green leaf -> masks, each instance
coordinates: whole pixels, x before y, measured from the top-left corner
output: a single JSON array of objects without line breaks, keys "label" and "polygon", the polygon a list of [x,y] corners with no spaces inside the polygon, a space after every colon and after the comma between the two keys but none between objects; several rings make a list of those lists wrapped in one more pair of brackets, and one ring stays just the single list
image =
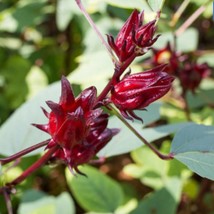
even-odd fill
[{"label": "green leaf", "polygon": [[210,54],[205,54],[199,57],[198,59],[198,63],[207,63],[211,66],[214,66],[214,62],[213,57],[214,59],[214,54],[212,53],[208,53]]},{"label": "green leaf", "polygon": [[194,28],[188,28],[184,33],[177,38],[177,48],[178,46],[177,50],[180,51],[185,52],[194,51],[196,50],[198,45],[199,35],[198,30]]},{"label": "green leaf", "polygon": [[165,185],[165,179],[167,172],[168,162],[162,160],[147,147],[142,147],[132,152],[131,155],[133,159],[139,166],[139,163],[142,167],[142,173],[140,177],[140,180],[146,185],[155,189],[159,189]]},{"label": "green leaf", "polygon": [[[120,132],[115,136],[113,138],[98,154],[99,157],[108,157],[117,155],[127,153],[133,150],[142,146],[144,144],[117,118],[113,116],[109,120],[109,127],[112,128],[120,128]],[[188,124],[189,123],[181,123],[169,125],[165,125],[154,128],[150,128],[142,129],[143,125],[138,123],[140,122],[135,122],[130,124],[149,142],[159,139],[177,131]],[[147,114],[151,113],[152,114],[148,108]]]},{"label": "green leaf", "polygon": [[152,9],[152,10],[156,12],[161,11],[162,8],[165,0],[148,0],[148,3]]},{"label": "green leaf", "polygon": [[34,190],[29,190],[24,193],[24,194],[21,200],[21,203],[18,209],[18,214],[37,214],[50,213],[54,213],[67,214],[67,213],[71,214],[75,214],[75,209],[73,201],[69,194],[65,192],[60,194],[58,197],[49,196],[42,192],[41,192]]},{"label": "green leaf", "polygon": [[[6,98],[8,99],[7,101],[11,108],[15,109],[16,108],[24,101],[28,91],[27,85],[25,79],[26,76],[30,69],[30,62],[27,60],[18,55],[14,55],[14,56],[9,57],[5,64],[1,69],[2,69],[2,73],[4,77],[7,84],[5,87],[6,88],[5,93]],[[21,82],[21,86],[20,88],[20,84]]]},{"label": "green leaf", "polygon": [[29,2],[19,1],[19,4],[18,2],[17,6],[12,14],[13,18],[16,20],[17,24],[17,29],[15,30],[22,31],[24,28],[29,27],[34,27],[39,24],[44,20],[45,16],[43,11],[42,11],[46,5],[46,4],[45,0],[40,0],[38,1],[33,1]]},{"label": "green leaf", "polygon": [[123,193],[121,187],[116,182],[106,175],[100,172],[96,169],[92,167],[84,165],[80,170],[87,175],[87,177],[79,175],[74,177],[68,169],[66,171],[66,176],[68,184],[76,199],[81,206],[83,208],[87,211],[103,212],[107,212],[113,213],[121,204],[123,200]]},{"label": "green leaf", "polygon": [[3,11],[0,13],[1,22],[0,20],[0,30],[3,31],[11,32],[15,32],[18,26],[18,22],[17,21],[12,15],[13,10],[12,9],[8,9]]},{"label": "green leaf", "polygon": [[185,183],[182,192],[183,190],[183,194],[184,192],[189,198],[194,200],[195,198],[196,200],[200,191],[200,186],[198,182],[194,179],[190,179],[192,178],[188,179]]},{"label": "green leaf", "polygon": [[179,131],[175,136],[172,143],[171,151],[174,155],[174,158],[178,160],[187,166],[193,171],[201,176],[209,179],[214,180],[214,127],[201,125],[192,124]]},{"label": "green leaf", "polygon": [[133,1],[127,0],[105,0],[107,3],[113,6],[114,6],[122,8],[137,9],[141,10],[148,11],[150,12],[151,10],[146,2],[147,1],[137,0]]},{"label": "green leaf", "polygon": [[56,13],[56,22],[57,26],[60,31],[64,31],[67,27],[76,11],[79,11],[79,9],[75,1],[65,0],[57,0]]},{"label": "green leaf", "polygon": [[33,97],[41,91],[47,86],[48,82],[47,78],[43,71],[42,71],[40,67],[36,66],[32,66],[27,76],[26,77],[26,81],[28,85],[29,91],[28,95],[28,99]]},{"label": "green leaf", "polygon": [[177,205],[179,201],[181,193],[181,183],[179,179],[174,178],[169,181],[169,184],[165,187],[155,192],[150,194],[142,200],[137,208],[130,213],[131,214],[149,213],[164,214],[175,214],[176,212]]},{"label": "green leaf", "polygon": [[187,94],[187,98],[188,104],[190,108],[196,108],[203,107],[205,105],[212,105],[214,101],[214,95],[213,97],[214,89],[211,89],[207,90],[201,90],[197,92],[199,93],[193,94],[190,92]]},{"label": "green leaf", "polygon": [[160,109],[162,105],[162,103],[160,102],[157,102],[153,103],[147,107],[146,111],[138,110],[135,111],[135,114],[141,118],[143,119],[143,123],[142,125],[141,121],[136,120],[135,122],[140,124],[143,128],[144,127],[158,120],[159,118],[160,120]]},{"label": "green leaf", "polygon": [[[57,214],[57,213],[61,214],[65,213],[63,214],[73,214],[77,213],[75,211],[75,206],[73,201],[70,195],[66,192],[65,192],[63,193],[62,193],[57,197],[55,201],[56,205],[56,209],[55,213]],[[66,206],[66,210],[65,208]]]},{"label": "green leaf", "polygon": [[[197,49],[198,43],[198,39],[199,35],[197,30],[194,28],[188,28],[183,34],[178,37],[176,41],[177,43],[177,47],[178,51],[185,52],[193,51]],[[153,47],[158,49],[163,48],[166,46],[167,42],[170,42],[172,45],[174,42],[173,32],[163,32],[156,42]]]},{"label": "green leaf", "polygon": [[[21,40],[16,38],[8,37],[4,38],[0,38],[0,46],[5,48],[12,49],[17,49],[21,48],[22,44]],[[0,26],[1,28],[1,24]]]},{"label": "green leaf", "polygon": [[[98,90],[98,92],[102,90],[105,86],[107,83],[109,78],[112,76],[114,69],[110,59],[109,59],[108,55],[105,50],[101,50],[103,51],[97,51],[84,56],[81,59],[81,63],[79,67],[68,76],[68,77],[71,81],[73,83],[81,84],[83,88],[89,87],[92,85],[96,86]],[[83,78],[83,77],[87,77],[88,78]]]},{"label": "green leaf", "polygon": [[[175,159],[170,161],[166,161],[162,160],[147,147],[142,147],[132,152],[131,151],[131,156],[134,162],[134,163],[126,165],[123,169],[124,173],[134,178],[140,179],[141,182],[146,185],[156,190],[165,187],[171,179],[176,177],[180,179],[184,184],[187,180],[192,174],[188,168],[180,162]],[[165,140],[160,149],[160,151],[164,153],[168,153],[171,143],[170,143],[166,141]]]},{"label": "green leaf", "polygon": [[[0,128],[0,139],[4,139],[1,143],[1,147],[0,154],[7,156],[11,155],[35,144],[45,140],[49,138],[47,134],[37,129],[30,124],[34,123],[43,124],[47,123],[47,119],[42,112],[40,106],[45,106],[45,101],[49,100],[58,101],[60,94],[60,83],[58,82],[49,86],[38,94],[38,95],[27,102],[17,109],[11,116]],[[32,155],[40,152],[44,149],[39,149],[27,155]]]}]

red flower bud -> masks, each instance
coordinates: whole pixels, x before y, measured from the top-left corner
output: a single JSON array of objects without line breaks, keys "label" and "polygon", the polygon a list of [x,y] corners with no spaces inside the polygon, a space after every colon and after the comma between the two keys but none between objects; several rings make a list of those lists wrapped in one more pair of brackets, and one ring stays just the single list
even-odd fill
[{"label": "red flower bud", "polygon": [[153,66],[155,66],[163,64],[167,64],[165,71],[168,73],[176,76],[179,69],[180,64],[186,57],[186,56],[173,50],[172,49],[170,43],[168,42],[166,46],[164,48],[160,49],[152,49],[153,53],[153,56],[151,60],[151,64],[152,62]]},{"label": "red flower bud", "polygon": [[111,139],[119,130],[113,129],[107,129],[108,119],[108,114],[102,113],[102,109],[98,108],[94,109],[96,102],[96,88],[92,87],[85,89],[75,100],[70,84],[66,78],[63,76],[61,81],[62,87],[62,91],[59,103],[55,103],[49,100],[47,103],[52,112],[48,113],[43,109],[43,111],[49,120],[48,124],[43,125],[33,124],[35,126],[51,135],[51,139],[47,147],[50,148],[54,146],[58,146],[58,149],[53,155],[54,158],[60,159],[66,162],[70,168],[74,168],[78,172],[77,166],[81,164],[86,163],[94,157]]},{"label": "red flower bud", "polygon": [[[125,118],[130,119],[134,118],[139,119],[133,112],[133,110],[142,109],[146,107],[151,103],[165,95],[169,90],[171,88],[171,84],[174,78],[168,74],[162,71],[166,65],[161,65],[147,71],[139,73],[126,76],[119,82],[115,85],[111,92],[111,100],[120,111]],[[129,113],[132,117],[131,117],[127,114]]]},{"label": "red flower bud", "polygon": [[184,91],[189,90],[190,90],[193,92],[195,92],[196,88],[198,88],[199,84],[201,83],[202,79],[208,77],[211,71],[207,63],[199,64],[195,63],[185,62],[184,64],[184,68],[179,72],[178,77],[179,78]]},{"label": "red flower bud", "polygon": [[154,37],[155,31],[156,29],[155,24],[156,20],[154,20],[144,25],[143,26],[144,16],[144,12],[139,13],[137,10],[134,10],[118,34],[116,40],[110,35],[107,35],[108,42],[109,44],[116,54],[121,62],[123,62],[130,58],[133,54],[137,56],[143,55],[153,44],[158,38],[158,36]]}]

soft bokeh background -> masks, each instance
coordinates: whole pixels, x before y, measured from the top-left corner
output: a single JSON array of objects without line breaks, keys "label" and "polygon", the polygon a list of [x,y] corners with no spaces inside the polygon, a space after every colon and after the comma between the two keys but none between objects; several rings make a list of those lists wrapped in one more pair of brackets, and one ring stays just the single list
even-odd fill
[{"label": "soft bokeh background", "polygon": [[[94,84],[100,92],[113,73],[113,66],[108,54],[96,35],[83,16],[73,0],[0,0],[0,122],[2,126],[0,130],[1,143],[0,153],[5,156],[13,154],[31,145],[39,142],[46,137],[29,125],[33,123],[43,123],[45,119],[39,107],[45,105],[45,100],[58,100],[60,89],[59,81],[62,75],[67,75],[77,95],[80,90]],[[138,148],[141,144],[123,127],[126,131],[106,148],[99,155],[111,156],[104,164],[91,167],[83,167],[89,179],[79,176],[76,180],[63,165],[53,165],[42,168],[17,187],[17,194],[12,197],[14,211],[20,214],[33,213],[58,213],[62,214],[81,213],[130,213],[134,214],[149,213],[172,214],[206,213],[210,214],[214,213],[214,186],[213,182],[195,175],[183,165],[175,160],[168,162],[158,159],[151,151],[144,147]],[[162,35],[153,47],[160,48],[164,47],[168,41],[173,41],[173,34],[188,18],[195,11],[204,4],[206,9],[194,23],[183,33],[177,39],[177,47],[179,51],[192,54],[199,63],[207,62],[210,67],[214,66],[214,28],[212,18],[212,1],[197,0],[177,1],[165,1],[158,27],[158,32]],[[162,103],[156,103],[148,108],[148,114],[143,111],[144,127],[144,137],[151,141],[164,152],[169,152],[172,136],[167,136],[175,132],[186,124],[187,120],[181,104],[178,100],[166,96]],[[155,15],[154,11],[161,1],[150,1],[150,7],[146,0],[84,0],[83,3],[104,36],[109,32],[115,36],[133,9],[145,10],[145,22],[153,19]],[[193,121],[207,125],[214,125],[214,85],[212,73],[210,78],[203,81],[197,93],[187,95]],[[21,163],[15,167],[3,166],[0,170],[0,185],[10,181],[18,175],[41,155],[37,153],[22,159]],[[136,61],[132,66],[133,71],[143,70],[145,60],[152,56],[150,51],[143,57]],[[184,1],[188,6],[177,21],[173,20],[173,16]],[[0,214],[6,213],[4,201],[0,196]],[[110,126],[124,126],[113,118],[110,122]],[[133,125],[140,131],[143,126],[137,122]],[[175,88],[179,93],[179,87],[175,84]],[[132,153],[125,153],[135,149]]]}]

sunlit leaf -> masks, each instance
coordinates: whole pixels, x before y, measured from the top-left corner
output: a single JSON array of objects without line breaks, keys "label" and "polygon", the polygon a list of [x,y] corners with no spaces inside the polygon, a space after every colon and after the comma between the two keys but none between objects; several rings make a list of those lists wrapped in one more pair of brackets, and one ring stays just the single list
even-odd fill
[{"label": "sunlit leaf", "polygon": [[101,213],[113,213],[121,205],[123,198],[123,193],[121,187],[113,180],[96,169],[92,167],[88,166],[83,166],[80,170],[88,176],[86,177],[81,175],[77,176],[73,176],[67,168],[66,172],[66,176],[68,184],[70,188],[73,193],[75,198],[78,202],[85,210],[90,211],[95,211]]},{"label": "sunlit leaf", "polygon": [[[192,51],[196,50],[198,45],[198,39],[199,35],[197,30],[194,28],[189,28],[176,39],[177,49],[179,51],[185,52]],[[159,49],[159,48],[163,48],[166,46],[167,42],[169,42],[173,45],[174,44],[174,40],[173,33],[171,32],[163,32],[156,42],[153,47]]]},{"label": "sunlit leaf", "polygon": [[[99,93],[103,88],[104,88],[108,81],[108,80],[112,75],[114,71],[113,65],[107,54],[105,50],[101,50],[103,51],[98,51],[87,55],[82,57],[81,59],[81,63],[79,67],[73,72],[68,76],[69,80],[73,83],[81,84],[83,88],[89,87],[93,85],[97,87]],[[88,78],[83,78],[83,77],[87,77]]]},{"label": "sunlit leaf", "polygon": [[47,86],[48,82],[47,78],[42,70],[37,66],[32,66],[27,76],[26,77],[26,81],[28,85],[29,90],[28,97],[29,98],[34,97],[39,92]]},{"label": "sunlit leaf", "polygon": [[157,11],[161,11],[162,8],[165,0],[147,0],[148,2],[148,3],[152,9],[152,10],[156,12]]},{"label": "sunlit leaf", "polygon": [[[0,154],[7,156],[15,153],[23,149],[45,140],[49,138],[47,134],[37,129],[30,124],[35,123],[42,124],[47,122],[47,119],[42,112],[40,106],[46,107],[45,102],[46,100],[50,100],[57,101],[60,95],[60,82],[51,85],[38,94],[38,95],[25,103],[13,113],[9,119],[0,127],[0,137],[5,140],[1,142],[1,147]],[[29,154],[30,155],[41,152],[41,148]]]},{"label": "sunlit leaf", "polygon": [[105,0],[108,4],[119,7],[125,8],[136,9],[148,11],[152,11],[151,10],[146,2],[141,0],[129,1],[131,0]]},{"label": "sunlit leaf", "polygon": [[157,191],[150,194],[146,197],[140,202],[138,207],[129,214],[133,214],[146,213],[167,214],[174,214],[176,213],[176,209],[180,198],[181,192],[181,183],[179,179],[173,178],[172,178],[167,186]]},{"label": "sunlit leaf", "polygon": [[166,177],[165,176],[167,173],[168,166],[168,162],[165,161],[160,159],[156,154],[147,147],[143,147],[132,152],[131,155],[133,159],[139,166],[139,163],[142,167],[142,173],[140,177],[140,180],[146,185],[150,187],[155,189],[159,189],[164,186],[165,186],[165,181]]},{"label": "sunlit leaf", "polygon": [[[30,62],[27,60],[18,55],[14,55],[14,56],[9,57],[5,64],[1,67],[2,75],[4,76],[6,84],[5,95],[10,106],[10,107],[14,109],[18,107],[24,101],[28,91],[27,85],[25,79],[25,78],[28,73],[30,69]],[[21,82],[21,87],[20,85]]]},{"label": "sunlit leaf", "polygon": [[75,214],[74,202],[68,193],[62,193],[57,197],[46,195],[45,193],[33,190],[29,190],[24,193],[24,194],[21,200],[21,203],[18,209],[18,214],[37,214],[50,213],[54,213],[67,214],[67,213],[71,214]]},{"label": "sunlit leaf", "polygon": [[[111,117],[109,121],[109,127],[112,128],[120,128],[120,133],[113,137],[113,138],[98,154],[98,156],[104,157],[108,157],[112,156],[126,153],[131,151],[142,146],[143,145],[142,141],[139,140],[119,119],[115,117]],[[142,129],[142,124],[138,123],[140,122],[131,123],[131,125],[149,142],[156,140],[169,135],[169,134],[174,133],[183,127],[187,125],[187,123],[182,123],[167,125],[160,126],[155,128],[148,128]],[[149,109],[148,112],[146,113],[149,113]]]},{"label": "sunlit leaf", "polygon": [[75,1],[65,0],[57,0],[56,13],[56,22],[58,29],[62,31],[66,29],[73,16],[75,13],[75,11],[79,11],[79,9]]},{"label": "sunlit leaf", "polygon": [[214,140],[213,142],[214,136],[214,127],[201,125],[192,124],[180,130],[175,136],[172,143],[171,151],[174,155],[174,158],[180,161],[187,166],[193,171],[203,177],[210,178],[208,179],[214,180]]},{"label": "sunlit leaf", "polygon": [[212,53],[208,53],[210,54],[205,54],[199,57],[198,60],[199,63],[207,63],[211,66],[214,66],[214,62],[213,57],[214,59],[214,54]]}]

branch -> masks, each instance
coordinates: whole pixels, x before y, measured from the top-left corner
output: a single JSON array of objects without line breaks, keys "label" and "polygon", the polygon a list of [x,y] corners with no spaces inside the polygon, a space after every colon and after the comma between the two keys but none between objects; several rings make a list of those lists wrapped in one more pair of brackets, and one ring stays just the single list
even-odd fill
[{"label": "branch", "polygon": [[161,159],[164,160],[170,160],[174,158],[173,154],[171,153],[166,155],[161,153],[161,152],[152,145],[144,138],[136,131],[138,130],[136,130],[122,117],[114,107],[110,106],[110,109],[112,109],[114,113],[128,128],[147,146]]},{"label": "branch", "polygon": [[175,31],[175,35],[178,36],[182,34],[197,18],[205,11],[207,4],[208,4],[212,1],[210,0],[208,0],[208,1],[197,9],[183,24],[184,25],[182,25]]},{"label": "branch", "polygon": [[87,12],[82,3],[81,0],[75,0],[78,6],[88,22],[94,30],[98,36],[102,43],[106,48],[113,62],[113,64],[117,63],[118,61],[111,48],[105,40],[100,32],[93,21],[90,16]]},{"label": "branch", "polygon": [[50,149],[38,160],[32,165],[28,168],[18,177],[11,182],[6,185],[8,186],[12,186],[16,185],[20,183],[24,180],[31,174],[39,168],[44,164],[45,164],[58,148],[58,146],[56,146]]},{"label": "branch", "polygon": [[15,160],[16,159],[22,157],[22,156],[31,152],[46,145],[47,145],[50,140],[49,139],[47,140],[32,146],[21,151],[17,153],[6,158],[4,158],[0,159],[0,164],[3,165]]},{"label": "branch", "polygon": [[2,190],[3,194],[6,204],[8,214],[13,214],[12,203],[11,202],[10,193],[7,192],[7,188],[3,188]]}]

